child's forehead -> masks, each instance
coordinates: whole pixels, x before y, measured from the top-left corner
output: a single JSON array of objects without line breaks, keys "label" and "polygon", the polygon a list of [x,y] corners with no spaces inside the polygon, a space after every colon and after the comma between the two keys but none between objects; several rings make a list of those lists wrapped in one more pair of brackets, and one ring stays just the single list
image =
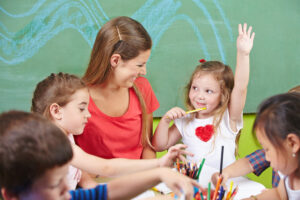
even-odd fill
[{"label": "child's forehead", "polygon": [[56,166],[45,171],[45,172],[41,177],[36,180],[34,184],[41,187],[46,188],[56,183],[67,176],[68,171],[69,167],[69,162],[61,166]]},{"label": "child's forehead", "polygon": [[193,79],[193,80],[203,78],[211,78],[217,81],[217,78],[215,74],[211,72],[202,71],[198,71],[198,72],[194,74]]},{"label": "child's forehead", "polygon": [[207,84],[212,86],[212,84],[217,85],[215,86],[220,86],[220,83],[212,73],[198,73],[194,75],[192,81],[193,83],[200,82],[202,83],[200,84]]},{"label": "child's forehead", "polygon": [[70,100],[71,101],[78,99],[84,99],[82,98],[87,99],[89,97],[89,93],[87,88],[82,88],[77,90],[76,90],[74,94],[71,95]]}]

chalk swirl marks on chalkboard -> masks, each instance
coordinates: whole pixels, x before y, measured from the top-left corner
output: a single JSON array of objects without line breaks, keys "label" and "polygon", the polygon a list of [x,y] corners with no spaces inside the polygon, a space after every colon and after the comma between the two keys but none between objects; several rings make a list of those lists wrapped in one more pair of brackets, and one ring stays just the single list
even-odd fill
[{"label": "chalk swirl marks on chalkboard", "polygon": [[[16,32],[10,32],[0,20],[0,41],[1,51],[0,60],[5,63],[11,65],[17,64],[25,61],[35,55],[41,47],[58,34],[67,29],[73,29],[79,32],[91,48],[98,31],[101,27],[109,18],[97,0],[57,0],[54,2],[50,0],[38,0],[29,10],[23,13],[13,14],[0,7],[0,12],[16,20],[29,16],[34,16],[32,20],[23,28]],[[201,34],[201,31],[192,18],[185,14],[176,14],[184,1],[168,0],[154,1],[156,0],[147,0],[131,17],[141,22],[149,32],[153,40],[153,50],[154,52],[162,36],[175,21],[182,20],[188,23],[194,32],[202,49],[205,59],[210,60],[210,56],[207,49],[206,43]],[[222,61],[226,63],[226,57],[223,48],[221,38],[210,14],[203,3],[199,0],[193,0],[196,6],[202,11],[209,23],[213,31],[217,42],[218,48]],[[231,40],[233,38],[231,29],[223,11],[217,0],[213,1],[223,20]]]}]

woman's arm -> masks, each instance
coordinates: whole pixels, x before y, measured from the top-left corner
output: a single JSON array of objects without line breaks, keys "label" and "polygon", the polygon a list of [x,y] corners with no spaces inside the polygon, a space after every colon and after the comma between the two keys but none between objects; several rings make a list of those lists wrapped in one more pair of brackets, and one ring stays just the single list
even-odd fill
[{"label": "woman's arm", "polygon": [[[243,158],[241,158],[230,165],[223,169],[222,174],[223,180],[222,178],[222,183],[226,183],[228,179],[232,178],[246,175],[252,172],[253,170],[253,169],[251,165],[248,160],[249,159]],[[219,178],[220,174],[218,172],[213,174],[211,179],[212,179],[213,184],[216,185],[217,181]]]}]

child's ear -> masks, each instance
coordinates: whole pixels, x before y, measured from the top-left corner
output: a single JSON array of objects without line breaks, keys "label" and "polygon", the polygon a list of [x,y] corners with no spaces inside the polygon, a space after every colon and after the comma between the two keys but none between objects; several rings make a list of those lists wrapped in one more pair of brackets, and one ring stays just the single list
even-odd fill
[{"label": "child's ear", "polygon": [[18,200],[17,196],[12,194],[5,189],[6,188],[1,188],[1,193],[4,199],[7,200]]},{"label": "child's ear", "polygon": [[61,107],[56,103],[52,103],[54,104],[51,104],[49,109],[50,111],[51,117],[56,120],[61,120],[62,118],[62,114]]},{"label": "child's ear", "polygon": [[114,54],[111,56],[110,63],[113,68],[115,68],[117,65],[121,60],[121,56],[118,54]]},{"label": "child's ear", "polygon": [[300,148],[300,139],[296,134],[292,133],[291,133],[287,135],[287,140],[288,144],[292,151],[292,153],[296,153],[294,154],[298,153],[298,152]]}]

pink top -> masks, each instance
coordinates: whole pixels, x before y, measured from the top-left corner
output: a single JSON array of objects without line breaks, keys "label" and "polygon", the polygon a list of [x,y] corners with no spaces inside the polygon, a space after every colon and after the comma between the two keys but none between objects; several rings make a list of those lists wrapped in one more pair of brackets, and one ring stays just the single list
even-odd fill
[{"label": "pink top", "polygon": [[[110,158],[123,158],[140,159],[141,157],[143,148],[141,142],[142,114],[140,103],[136,94],[135,93],[133,88],[129,88],[129,97],[130,97],[128,110],[121,117],[111,117],[101,112],[101,110],[96,106],[91,97],[88,109],[91,115],[85,128],[83,134],[75,136],[76,143],[85,151],[90,154],[109,159]],[[159,107],[159,103],[148,80],[142,76],[136,79],[135,83],[139,89],[143,96],[146,104],[148,113],[152,113]]]}]

